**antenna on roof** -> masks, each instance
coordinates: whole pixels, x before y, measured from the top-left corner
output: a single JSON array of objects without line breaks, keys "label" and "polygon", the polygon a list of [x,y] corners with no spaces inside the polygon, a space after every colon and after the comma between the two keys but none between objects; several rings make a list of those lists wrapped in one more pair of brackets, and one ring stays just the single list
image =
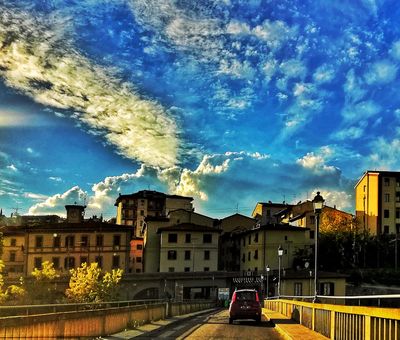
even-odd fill
[{"label": "antenna on roof", "polygon": [[238,213],[238,202],[236,205],[236,213]]}]

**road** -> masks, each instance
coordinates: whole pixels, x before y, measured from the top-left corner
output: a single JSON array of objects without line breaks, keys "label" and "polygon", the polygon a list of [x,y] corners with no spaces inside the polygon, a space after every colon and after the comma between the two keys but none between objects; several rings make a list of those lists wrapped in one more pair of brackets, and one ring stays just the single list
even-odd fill
[{"label": "road", "polygon": [[258,325],[252,321],[235,321],[231,326],[228,322],[228,310],[210,313],[183,320],[149,333],[143,336],[136,337],[135,339],[187,339],[191,340],[206,339],[247,339],[245,338],[260,339],[283,340],[284,338],[276,331],[271,323],[264,321]]}]

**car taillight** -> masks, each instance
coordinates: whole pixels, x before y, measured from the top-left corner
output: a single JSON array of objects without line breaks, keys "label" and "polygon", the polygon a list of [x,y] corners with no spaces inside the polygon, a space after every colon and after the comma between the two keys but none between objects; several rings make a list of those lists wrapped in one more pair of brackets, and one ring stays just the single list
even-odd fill
[{"label": "car taillight", "polygon": [[260,302],[258,292],[256,292],[256,302]]},{"label": "car taillight", "polygon": [[235,302],[236,300],[236,292],[234,292],[232,298],[232,302]]}]

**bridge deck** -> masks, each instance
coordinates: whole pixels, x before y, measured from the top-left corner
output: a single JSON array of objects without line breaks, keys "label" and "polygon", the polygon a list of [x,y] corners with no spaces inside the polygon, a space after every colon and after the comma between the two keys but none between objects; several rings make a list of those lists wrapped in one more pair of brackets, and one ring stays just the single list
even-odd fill
[{"label": "bridge deck", "polygon": [[328,338],[304,326],[297,323],[286,316],[278,312],[269,309],[263,308],[263,314],[268,321],[272,321],[275,325],[275,329],[282,335],[287,339],[292,339],[313,340],[317,339],[324,340],[328,339]]}]

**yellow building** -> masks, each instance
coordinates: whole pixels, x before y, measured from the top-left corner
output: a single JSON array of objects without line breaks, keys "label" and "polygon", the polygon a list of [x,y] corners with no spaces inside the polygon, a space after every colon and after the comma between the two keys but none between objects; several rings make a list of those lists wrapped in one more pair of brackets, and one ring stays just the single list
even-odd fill
[{"label": "yellow building", "polygon": [[160,272],[196,272],[217,271],[218,263],[218,253],[219,235],[221,230],[216,228],[188,223],[182,223],[176,225],[158,228],[157,234],[160,234]]},{"label": "yellow building", "polygon": [[359,180],[355,186],[356,216],[361,229],[366,231],[374,235],[399,233],[400,229],[400,172],[382,171],[366,171]]},{"label": "yellow building", "polygon": [[240,242],[240,270],[243,272],[260,272],[264,271],[267,265],[272,269],[278,269],[278,249],[280,245],[283,249],[283,255],[281,259],[281,268],[292,268],[294,259],[297,251],[301,249],[306,251],[312,253],[312,248],[314,241],[310,236],[310,230],[307,228],[292,226],[285,224],[268,224],[244,232],[238,235]]},{"label": "yellow building", "polygon": [[142,237],[143,235],[142,230],[144,225],[144,221],[147,216],[151,216],[155,217],[162,216],[167,216],[169,212],[178,209],[193,210],[192,202],[194,198],[175,195],[168,195],[160,192],[147,190],[142,190],[133,194],[125,195],[120,194],[116,201],[117,212],[116,223],[120,225],[129,225],[133,227],[135,237]]},{"label": "yellow building", "polygon": [[97,262],[103,270],[110,271],[114,268],[120,268],[127,272],[129,271],[129,256],[131,235],[132,229],[129,227],[116,225],[97,221],[83,221],[84,206],[71,205],[67,207],[67,221],[60,223],[48,223],[20,226],[5,226],[0,230],[4,237],[2,259],[5,263],[5,273],[10,277],[29,276],[35,268],[41,268],[41,264],[45,261],[53,262],[54,266],[62,274],[69,275],[69,269],[78,267],[84,262]]},{"label": "yellow building", "polygon": [[263,225],[273,223],[281,223],[282,221],[281,215],[293,206],[285,203],[274,203],[270,201],[268,202],[258,202],[252,213],[252,217],[256,220],[259,225]]}]

